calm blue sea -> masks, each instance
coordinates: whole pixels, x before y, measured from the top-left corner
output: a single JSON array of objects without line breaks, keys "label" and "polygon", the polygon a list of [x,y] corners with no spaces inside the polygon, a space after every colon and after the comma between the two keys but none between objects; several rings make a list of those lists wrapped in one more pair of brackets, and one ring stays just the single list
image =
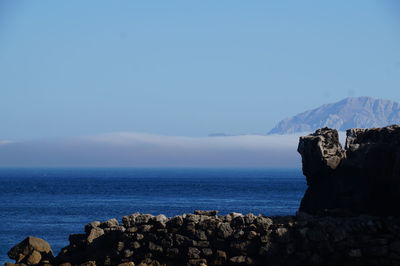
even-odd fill
[{"label": "calm blue sea", "polygon": [[90,221],[114,218],[120,220],[122,216],[137,212],[156,214],[162,213],[169,216],[192,212],[197,209],[218,210],[223,214],[235,212],[275,215],[295,214],[306,187],[305,180],[300,169],[131,169],[0,169],[0,262],[9,261],[6,254],[13,245],[30,235],[46,239],[52,246],[55,253],[68,244],[68,234],[83,232],[83,226]]}]

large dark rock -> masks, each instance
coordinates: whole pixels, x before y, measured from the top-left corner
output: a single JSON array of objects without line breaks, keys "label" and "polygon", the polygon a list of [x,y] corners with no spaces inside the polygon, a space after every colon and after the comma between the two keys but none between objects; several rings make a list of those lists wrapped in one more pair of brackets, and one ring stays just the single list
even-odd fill
[{"label": "large dark rock", "polygon": [[400,215],[400,168],[400,126],[395,125],[382,128],[366,129],[348,129],[345,150],[340,145],[337,130],[327,128],[319,129],[313,134],[300,138],[298,151],[302,156],[303,172],[307,179],[308,188],[301,202],[300,211],[311,213],[318,213],[327,210],[343,210],[359,214],[382,215]]}]

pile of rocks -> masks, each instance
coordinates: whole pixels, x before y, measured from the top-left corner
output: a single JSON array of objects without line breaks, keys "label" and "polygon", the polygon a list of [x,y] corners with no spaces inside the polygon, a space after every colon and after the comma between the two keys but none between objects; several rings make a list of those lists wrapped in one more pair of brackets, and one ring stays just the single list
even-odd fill
[{"label": "pile of rocks", "polygon": [[[224,216],[217,215],[216,211],[198,211],[194,213],[168,218],[163,215],[155,216],[137,213],[123,217],[121,225],[116,219],[100,222],[92,222],[85,226],[85,233],[69,235],[70,246],[63,248],[56,258],[43,256],[40,260],[31,261],[25,256],[32,253],[21,251],[26,243],[20,243],[9,252],[10,257],[29,265],[117,265],[121,266],[148,265],[271,265],[400,265],[400,218],[360,216],[349,217],[315,216],[300,213],[296,216],[268,217],[260,215],[232,213]],[[25,254],[23,260],[19,259],[18,253]]]}]

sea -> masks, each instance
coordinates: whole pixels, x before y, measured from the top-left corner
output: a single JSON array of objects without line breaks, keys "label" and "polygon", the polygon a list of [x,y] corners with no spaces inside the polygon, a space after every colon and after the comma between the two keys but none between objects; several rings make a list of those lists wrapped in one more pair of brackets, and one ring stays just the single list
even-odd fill
[{"label": "sea", "polygon": [[8,262],[7,252],[11,247],[28,236],[35,236],[48,240],[55,254],[68,244],[68,235],[74,233],[83,233],[84,225],[95,220],[101,221],[116,218],[120,221],[123,216],[138,212],[156,215],[163,214],[169,217],[186,213],[191,213],[195,210],[219,210],[222,215],[233,212],[261,214],[269,216],[282,215],[295,215],[306,187],[305,179],[300,169],[271,169],[253,168],[249,169],[217,168],[210,169],[178,168],[98,168],[94,169],[84,168],[48,168],[22,169],[0,168],[0,263]]}]

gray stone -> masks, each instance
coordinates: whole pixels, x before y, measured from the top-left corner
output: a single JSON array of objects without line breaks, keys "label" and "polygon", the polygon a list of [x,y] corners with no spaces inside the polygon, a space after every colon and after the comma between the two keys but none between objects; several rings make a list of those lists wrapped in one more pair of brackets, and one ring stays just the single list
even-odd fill
[{"label": "gray stone", "polygon": [[215,210],[197,210],[193,212],[195,213],[193,214],[200,215],[211,216],[215,216],[217,215],[219,211]]},{"label": "gray stone", "polygon": [[254,215],[255,214],[250,213],[248,215],[247,213],[244,217],[244,220],[246,225],[249,225],[258,217]]},{"label": "gray stone", "polygon": [[177,216],[172,218],[167,222],[167,227],[170,228],[178,228],[182,226],[184,221],[183,217],[181,216]]},{"label": "gray stone", "polygon": [[201,253],[199,249],[191,247],[189,247],[187,253],[188,258],[195,259],[199,259],[200,257],[200,255]]},{"label": "gray stone", "polygon": [[201,221],[201,217],[200,215],[192,214],[186,214],[185,216],[184,214],[184,219],[185,219],[187,223],[195,223],[193,224],[199,223],[200,219]]},{"label": "gray stone", "polygon": [[[12,248],[10,250],[8,253],[9,258],[14,259],[17,261],[21,261],[22,259],[20,258],[27,258],[34,253],[32,260],[33,260],[38,257],[37,253],[39,253],[40,257],[49,258],[53,258],[53,254],[50,246],[48,242],[40,238],[30,236],[25,239],[16,245]],[[33,252],[36,251],[35,253]]]},{"label": "gray stone", "polygon": [[175,237],[175,241],[178,247],[179,246],[194,246],[194,240],[190,239],[189,237],[178,234],[176,234]]},{"label": "gray stone", "polygon": [[41,262],[42,257],[40,253],[38,251],[34,250],[33,249],[32,253],[27,256],[27,260],[26,261],[27,265],[34,265],[39,264],[40,260]]},{"label": "gray stone", "polygon": [[195,237],[199,240],[206,240],[208,239],[206,234],[205,231],[201,230],[200,231],[199,229],[195,231]]},{"label": "gray stone", "polygon": [[149,214],[148,214],[135,213],[128,216],[124,216],[122,220],[125,228],[131,227],[137,225],[147,224],[149,221],[153,216]]},{"label": "gray stone", "polygon": [[144,240],[144,235],[139,233],[136,233],[135,236],[134,240],[135,239],[138,241],[142,240],[143,238]]},{"label": "gray stone", "polygon": [[140,232],[145,233],[150,232],[152,230],[153,226],[154,225],[147,224],[143,224],[139,226],[138,229]]},{"label": "gray stone", "polygon": [[88,243],[92,243],[95,239],[103,235],[104,235],[104,230],[98,227],[95,227],[91,229],[89,235],[88,234],[87,239]]},{"label": "gray stone", "polygon": [[141,245],[138,241],[135,241],[131,243],[131,247],[134,249],[138,249],[142,246]]},{"label": "gray stone", "polygon": [[269,218],[262,216],[257,216],[254,221],[257,226],[258,230],[261,232],[266,232],[273,223],[273,221]]},{"label": "gray stone", "polygon": [[101,224],[102,225],[105,227],[109,227],[107,228],[119,226],[119,223],[117,219],[113,218],[112,218]]},{"label": "gray stone", "polygon": [[230,225],[229,223],[221,223],[218,228],[218,236],[219,236],[224,239],[225,239],[231,236],[233,232],[233,230]]},{"label": "gray stone", "polygon": [[244,256],[236,256],[231,258],[228,260],[232,263],[237,264],[245,263],[246,261],[246,257]]},{"label": "gray stone", "polygon": [[100,221],[93,221],[85,225],[85,229],[84,227],[86,233],[89,234],[91,230],[92,229],[96,227],[99,227],[101,223]]},{"label": "gray stone", "polygon": [[166,228],[166,223],[168,222],[168,218],[164,215],[161,214],[161,215],[154,216],[152,219],[153,222],[155,227],[158,228]]},{"label": "gray stone", "polygon": [[208,257],[212,255],[213,255],[213,250],[210,248],[204,248],[203,247],[202,252],[204,255],[204,256]]}]

